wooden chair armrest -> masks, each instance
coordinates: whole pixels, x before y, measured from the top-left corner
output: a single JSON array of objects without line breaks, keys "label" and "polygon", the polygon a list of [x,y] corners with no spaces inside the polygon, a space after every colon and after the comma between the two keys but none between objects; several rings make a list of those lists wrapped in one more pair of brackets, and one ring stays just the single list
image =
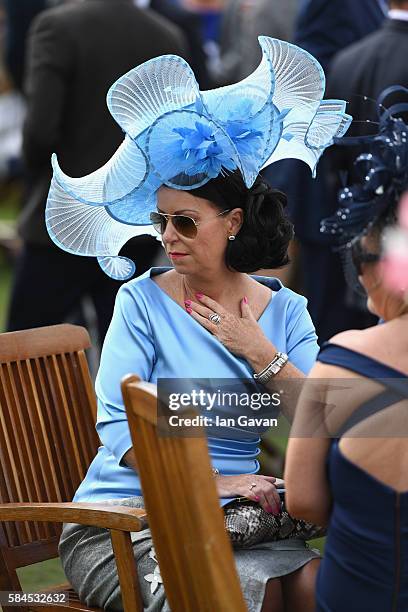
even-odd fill
[{"label": "wooden chair armrest", "polygon": [[67,503],[12,503],[0,504],[0,521],[31,521],[48,522],[75,523],[109,529],[113,529],[126,532],[139,531],[147,527],[147,515],[145,510],[126,506],[114,506],[95,503],[65,502]]}]

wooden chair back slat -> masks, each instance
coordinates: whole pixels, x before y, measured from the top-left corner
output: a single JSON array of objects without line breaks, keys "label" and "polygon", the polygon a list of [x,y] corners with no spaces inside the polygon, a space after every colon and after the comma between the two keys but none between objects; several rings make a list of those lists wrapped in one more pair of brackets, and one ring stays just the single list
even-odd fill
[{"label": "wooden chair back slat", "polygon": [[34,433],[33,438],[35,446],[35,452],[30,454],[32,459],[36,462],[35,467],[35,471],[38,475],[38,484],[39,494],[41,497],[50,498],[54,492],[52,488],[52,479],[48,480],[44,476],[49,468],[50,455],[49,448],[49,443],[42,413],[42,407],[35,383],[36,373],[35,369],[36,365],[27,360],[20,365],[24,371],[24,398],[25,406],[32,406],[32,410],[31,414],[26,410],[27,418],[31,418],[30,429]]},{"label": "wooden chair back slat", "polygon": [[[90,347],[89,336],[85,329],[70,325],[59,325],[45,328],[0,334],[0,502],[57,502],[70,501],[83,478],[96,452],[99,442],[95,429],[96,403],[84,350]],[[0,563],[9,571],[9,584],[16,585],[16,568],[56,556],[61,526],[53,523],[23,522],[0,522]]]},{"label": "wooden chair back slat", "polygon": [[[21,413],[24,419],[27,431],[27,437],[28,441],[27,452],[30,469],[30,474],[33,478],[34,489],[32,496],[36,498],[48,499],[52,494],[48,482],[47,476],[49,468],[49,464],[44,456],[45,449],[45,445],[43,436],[47,437],[46,431],[42,428],[41,407],[35,383],[34,373],[29,359],[17,363],[17,369],[20,377],[21,389]],[[55,535],[55,529],[52,524],[40,523],[31,523],[36,530],[35,541],[49,539]],[[32,407],[31,411],[28,407]]]},{"label": "wooden chair back slat", "polygon": [[[77,428],[76,423],[80,422],[81,397],[83,390],[79,393],[78,383],[80,382],[77,376],[77,371],[75,365],[74,355],[62,355],[56,356],[60,366],[60,371],[65,394],[67,401],[68,413],[70,420],[71,429],[72,433],[78,437],[80,443],[76,446],[77,452],[76,460],[77,464],[78,474],[82,472],[82,467],[86,459],[85,454],[87,446],[89,442],[87,434],[87,428]],[[72,387],[72,381],[76,382]]]},{"label": "wooden chair back slat", "polygon": [[38,453],[42,474],[48,473],[49,477],[42,480],[46,498],[51,499],[59,496],[59,487],[53,460],[52,447],[50,435],[49,405],[43,387],[43,382],[40,361],[37,357],[31,361],[27,360],[27,369],[29,381],[28,390],[28,405],[33,405],[33,422],[39,433],[37,437]]},{"label": "wooden chair back slat", "polygon": [[68,499],[72,485],[66,471],[66,466],[68,459],[65,455],[64,450],[64,441],[62,433],[64,430],[64,423],[58,418],[59,414],[56,415],[54,409],[55,402],[49,380],[49,376],[47,370],[46,358],[36,358],[35,361],[38,380],[38,390],[43,408],[43,416],[49,441],[55,441],[50,446],[52,461],[50,461],[51,470],[51,474],[55,487],[56,501],[62,501]]},{"label": "wooden chair back slat", "polygon": [[122,388],[134,450],[137,461],[149,523],[170,608],[176,610],[187,610],[197,612],[212,612],[217,609],[226,612],[244,612],[246,608],[237,574],[231,545],[225,530],[223,518],[212,473],[205,435],[188,438],[162,435],[157,428],[157,400],[152,386],[138,381],[136,376],[127,376],[122,383]]},{"label": "wooden chair back slat", "polygon": [[[11,447],[11,443],[9,435],[10,428],[9,423],[9,411],[3,410],[6,405],[7,397],[5,390],[4,377],[4,366],[0,363],[0,404],[1,408],[0,413],[0,489],[5,501],[9,501],[22,495],[19,486],[19,480],[16,479],[17,475],[14,472],[14,466],[12,462],[12,454],[8,451]],[[11,547],[17,545],[18,541],[23,539],[23,534],[27,527],[24,523],[4,523],[6,541],[10,542]]]},{"label": "wooden chair back slat", "polygon": [[[28,476],[28,459],[26,449],[26,444],[24,439],[25,429],[23,425],[22,420],[18,413],[19,409],[15,380],[16,370],[11,364],[7,363],[4,368],[4,379],[6,399],[6,405],[9,409],[5,411],[8,423],[6,445],[4,450],[9,460],[9,467],[10,471],[8,480],[10,485],[9,494],[24,498],[28,501],[32,501],[32,497],[30,489],[31,484],[31,480]],[[20,537],[22,545],[30,540],[33,536],[34,527],[26,523],[21,523]],[[7,499],[6,501],[12,501],[12,499]]]},{"label": "wooden chair back slat", "polygon": [[[65,448],[69,445],[69,441],[75,438],[75,427],[72,421],[72,416],[69,410],[68,401],[63,384],[62,377],[62,373],[58,361],[57,356],[51,355],[47,360],[46,366],[51,386],[53,397],[55,404],[59,406],[59,411],[57,417]],[[73,445],[72,451],[67,459],[66,463],[71,482],[75,482],[80,466],[79,452],[77,446]]]}]

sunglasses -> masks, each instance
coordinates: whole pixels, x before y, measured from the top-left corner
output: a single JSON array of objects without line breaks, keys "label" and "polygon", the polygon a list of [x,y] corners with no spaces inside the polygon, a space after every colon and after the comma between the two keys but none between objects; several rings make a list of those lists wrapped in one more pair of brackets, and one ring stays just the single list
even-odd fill
[{"label": "sunglasses", "polygon": [[372,253],[365,251],[361,244],[361,240],[357,240],[352,244],[351,251],[351,255],[353,264],[359,276],[363,275],[362,264],[377,263],[380,259],[380,255]]},{"label": "sunglasses", "polygon": [[199,226],[230,211],[232,209],[226,209],[213,217],[205,221],[199,222],[188,216],[178,214],[174,215],[157,212],[150,213],[150,220],[155,230],[161,235],[165,232],[169,220],[171,220],[173,226],[176,232],[182,236],[193,240],[197,235]]}]

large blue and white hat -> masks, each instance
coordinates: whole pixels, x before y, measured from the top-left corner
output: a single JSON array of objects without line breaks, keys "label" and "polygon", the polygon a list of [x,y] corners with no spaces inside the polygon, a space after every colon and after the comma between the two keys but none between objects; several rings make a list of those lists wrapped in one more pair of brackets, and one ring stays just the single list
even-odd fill
[{"label": "large blue and white hat", "polygon": [[259,66],[249,77],[234,85],[201,92],[190,67],[182,58],[172,55],[159,56],[133,69],[118,80],[108,92],[107,101],[110,112],[125,133],[125,139],[111,159],[98,170],[82,178],[71,178],[62,171],[54,154],[52,160],[54,173],[46,206],[46,226],[53,241],[64,250],[79,255],[96,256],[103,270],[113,278],[123,280],[134,275],[135,265],[131,260],[118,256],[120,249],[132,237],[142,234],[155,234],[150,223],[150,213],[156,209],[156,192],[163,184],[173,189],[189,190],[199,187],[218,175],[239,169],[248,188],[253,185],[260,170],[273,162],[287,158],[296,158],[308,163],[314,176],[317,163],[324,150],[347,131],[352,119],[345,111],[346,102],[339,100],[324,100],[325,78],[322,68],[315,58],[300,48],[277,39],[259,37],[264,57]]}]

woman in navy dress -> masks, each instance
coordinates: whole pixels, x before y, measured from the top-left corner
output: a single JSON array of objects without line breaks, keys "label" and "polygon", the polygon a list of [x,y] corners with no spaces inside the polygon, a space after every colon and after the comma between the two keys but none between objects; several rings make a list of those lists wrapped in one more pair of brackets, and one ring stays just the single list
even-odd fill
[{"label": "woman in navy dress", "polygon": [[[379,137],[370,148],[371,158],[364,157],[366,179],[361,186],[355,185],[350,189],[347,207],[323,225],[324,229],[343,235],[345,257],[351,256],[359,281],[367,296],[367,308],[382,319],[383,323],[370,329],[347,331],[335,336],[323,346],[298,404],[287,456],[286,479],[288,509],[294,515],[328,527],[328,538],[317,581],[317,611],[322,612],[405,612],[408,608],[408,448],[406,411],[408,406],[408,303],[403,291],[392,292],[386,284],[381,256],[385,235],[395,222],[395,208],[401,191],[407,187],[406,138],[408,127],[389,116],[381,125]],[[376,146],[380,139],[382,144],[381,152]]]}]

